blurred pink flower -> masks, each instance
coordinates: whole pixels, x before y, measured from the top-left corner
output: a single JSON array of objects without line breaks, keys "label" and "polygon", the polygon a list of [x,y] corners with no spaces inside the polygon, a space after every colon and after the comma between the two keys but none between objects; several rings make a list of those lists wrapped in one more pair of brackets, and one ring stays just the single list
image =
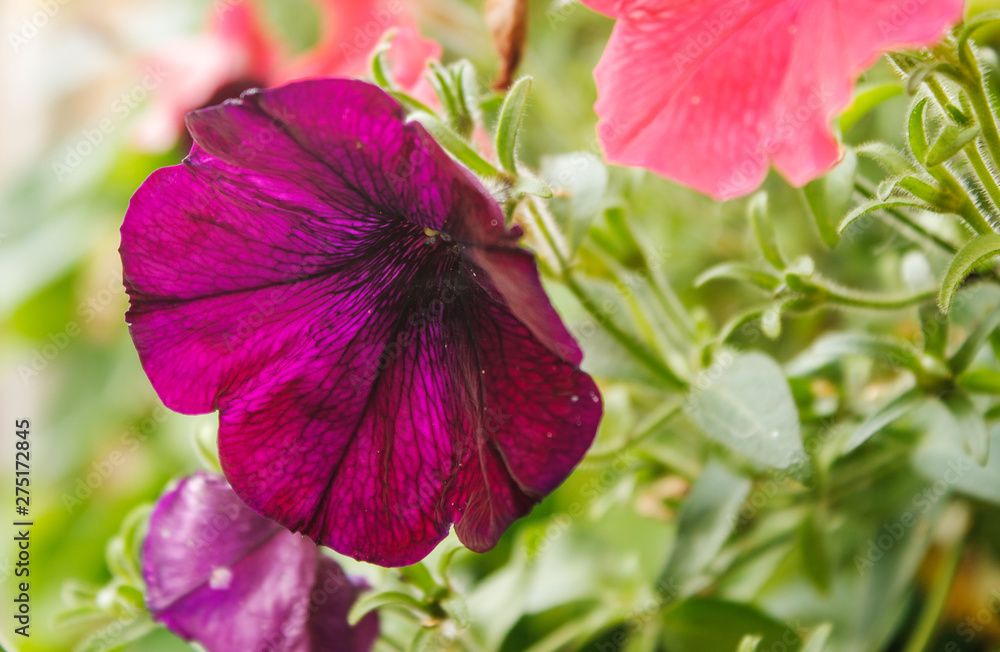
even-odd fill
[{"label": "blurred pink flower", "polygon": [[849,103],[854,82],[884,51],[932,45],[962,16],[963,0],[582,0],[590,8],[618,19],[606,50],[595,72],[599,98],[595,107],[600,119],[597,132],[610,162],[641,166],[721,200],[747,194],[762,184],[771,162],[793,185],[800,186],[826,173],[841,155],[829,122]]},{"label": "blurred pink flower", "polygon": [[422,74],[428,62],[440,58],[441,45],[421,36],[410,8],[410,0],[316,0],[321,20],[319,43],[301,56],[290,56],[281,40],[264,26],[255,0],[217,0],[212,10],[207,32],[158,55],[154,63],[164,71],[164,81],[137,129],[138,145],[144,149],[158,151],[173,147],[184,132],[184,117],[189,111],[220,103],[250,88],[278,86],[294,80],[318,77],[358,77],[365,73],[373,51],[388,30],[396,30],[387,56],[395,79],[403,89],[426,103],[435,103],[433,90]]}]

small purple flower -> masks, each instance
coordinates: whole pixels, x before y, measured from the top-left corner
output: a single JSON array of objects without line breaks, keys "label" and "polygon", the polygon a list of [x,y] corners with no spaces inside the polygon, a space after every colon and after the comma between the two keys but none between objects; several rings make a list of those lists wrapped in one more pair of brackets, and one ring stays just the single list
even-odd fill
[{"label": "small purple flower", "polygon": [[450,158],[418,123],[407,123],[401,105],[377,87],[358,81],[332,79],[306,81],[242,96],[241,100],[190,113],[187,122],[196,144],[183,164],[152,173],[133,198],[122,228],[121,254],[131,306],[126,318],[143,366],[164,404],[185,414],[220,410],[219,446],[223,469],[238,496],[258,512],[352,557],[385,565],[407,565],[425,557],[455,523],[458,536],[471,550],[484,551],[494,546],[507,527],[563,482],[591,444],[602,410],[594,381],[579,369],[582,353],[544,294],[532,254],[518,247],[519,229],[506,230],[501,208],[473,175]]},{"label": "small purple flower", "polygon": [[352,582],[332,559],[325,557],[311,541],[263,518],[244,505],[222,477],[199,472],[181,481],[178,487],[161,498],[153,512],[143,550],[143,573],[147,586],[147,606],[155,618],[184,639],[196,641],[212,652],[368,652],[379,634],[378,614],[368,614],[354,627],[348,626],[347,615],[359,592],[368,587],[362,582]]}]

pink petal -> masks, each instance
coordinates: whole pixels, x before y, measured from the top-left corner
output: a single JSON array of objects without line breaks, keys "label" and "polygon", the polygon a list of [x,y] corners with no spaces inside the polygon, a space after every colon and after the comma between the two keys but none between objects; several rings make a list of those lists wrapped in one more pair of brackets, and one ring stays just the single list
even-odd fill
[{"label": "pink petal", "polygon": [[929,45],[940,39],[948,27],[962,18],[963,0],[913,3],[914,11],[895,0],[761,0],[753,3],[748,0],[585,0],[585,4],[619,18],[595,75],[598,85],[599,136],[611,162],[645,167],[722,200],[750,193],[761,184],[771,163],[794,185],[802,185],[828,171],[839,159],[839,149],[829,123],[848,104],[855,79],[884,51]]}]

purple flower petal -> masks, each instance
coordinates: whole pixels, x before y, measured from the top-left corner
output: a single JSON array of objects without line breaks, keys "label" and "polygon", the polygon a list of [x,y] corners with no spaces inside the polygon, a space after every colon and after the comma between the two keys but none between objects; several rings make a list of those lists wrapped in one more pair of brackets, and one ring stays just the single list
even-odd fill
[{"label": "purple flower petal", "polygon": [[350,582],[336,563],[320,555],[314,543],[263,518],[245,506],[221,477],[200,473],[186,479],[160,500],[151,517],[149,533],[143,547],[143,572],[147,585],[147,605],[155,618],[181,637],[199,642],[211,652],[229,652],[233,650],[272,650],[276,652],[363,652],[369,650],[378,634],[377,616],[371,613],[352,629],[345,618],[361,587]]},{"label": "purple flower petal", "polygon": [[240,498],[260,513],[345,554],[386,565],[412,564],[428,553],[455,522],[462,541],[477,551],[492,547],[507,527],[565,479],[590,446],[602,410],[594,382],[578,368],[582,353],[545,297],[532,256],[516,246],[519,230],[506,231],[500,207],[472,174],[452,161],[419,124],[406,123],[401,106],[375,86],[349,80],[315,80],[247,95],[241,100],[190,114],[188,122],[197,144],[182,166],[158,171],[136,192],[122,228],[122,257],[131,304],[127,318],[143,366],[165,404],[186,413],[220,409],[220,454],[227,477]]}]

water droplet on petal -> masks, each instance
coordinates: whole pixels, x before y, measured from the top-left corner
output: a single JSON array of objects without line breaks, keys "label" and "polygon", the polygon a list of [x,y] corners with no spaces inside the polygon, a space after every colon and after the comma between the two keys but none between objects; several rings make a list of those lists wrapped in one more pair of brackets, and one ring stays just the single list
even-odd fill
[{"label": "water droplet on petal", "polygon": [[577,395],[573,395],[569,398],[572,402],[576,402],[579,400],[579,396]]}]

